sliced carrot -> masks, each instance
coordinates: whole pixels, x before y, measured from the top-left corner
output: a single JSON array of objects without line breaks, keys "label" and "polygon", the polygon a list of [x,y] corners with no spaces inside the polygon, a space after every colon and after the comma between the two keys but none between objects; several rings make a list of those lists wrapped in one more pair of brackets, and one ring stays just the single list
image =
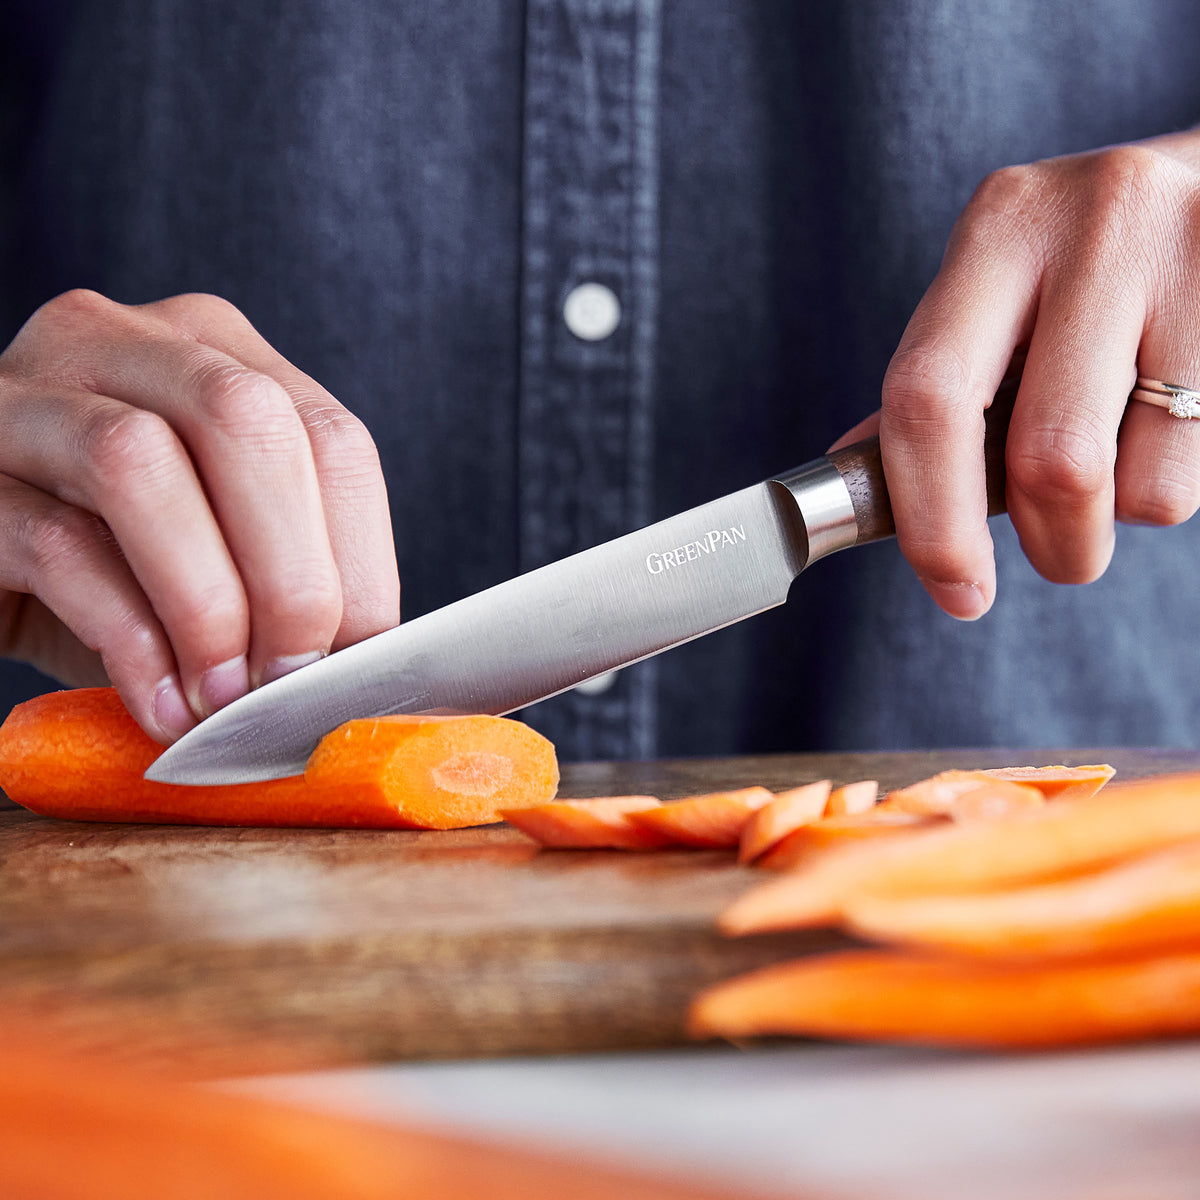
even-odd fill
[{"label": "sliced carrot", "polygon": [[9,798],[42,815],[75,820],[262,826],[312,826],[398,828],[460,826],[499,821],[498,809],[551,799],[557,786],[558,770],[552,744],[523,724],[494,717],[436,718],[391,717],[350,723],[328,736],[314,755],[306,775],[259,783],[190,787],[146,781],[142,775],[162,750],[134,723],[113,689],[80,689],[42,695],[15,707],[0,728],[0,785]]},{"label": "sliced carrot", "polygon": [[773,794],[764,787],[751,787],[737,790],[696,795],[643,812],[631,812],[628,819],[639,827],[669,839],[670,843],[702,848],[731,848],[738,847],[742,831],[753,813],[772,801]]},{"label": "sliced carrot", "polygon": [[997,820],[1022,812],[1042,807],[1047,803],[1044,793],[1031,785],[997,779],[990,780],[959,795],[949,806],[946,814],[956,821]]},{"label": "sliced carrot", "polygon": [[950,769],[888,793],[883,802],[886,806],[924,815],[954,815],[963,796],[981,786],[991,783],[1017,784],[1035,788],[1047,799],[1083,799],[1094,794],[1114,775],[1114,768],[1105,764],[1074,767],[1056,765],[1043,767],[1021,766],[972,770]]},{"label": "sliced carrot", "polygon": [[1108,764],[1091,764],[1072,767],[1062,765],[1036,766],[1013,766],[1001,768],[985,768],[982,773],[986,776],[1011,782],[1028,784],[1039,789],[1048,800],[1083,799],[1093,795],[1109,782],[1115,774],[1115,768]]},{"label": "sliced carrot", "polygon": [[324,737],[310,758],[304,776],[307,785],[325,793],[338,792],[352,811],[371,813],[392,811],[412,826],[424,828],[457,828],[500,821],[500,812],[543,802],[554,797],[560,776],[553,744],[529,726],[511,719],[479,714],[459,716],[388,716],[350,721]]},{"label": "sliced carrot", "polygon": [[1200,836],[1200,772],[1165,775],[1111,786],[1083,800],[1065,800],[998,821],[954,824],[840,849],[821,856],[807,869],[796,869],[738,898],[721,916],[720,925],[727,933],[745,933],[816,925],[836,920],[846,902],[866,892],[901,895],[928,892],[965,892],[1058,878],[1112,863],[1122,858]]},{"label": "sliced carrot", "polygon": [[845,905],[844,923],[853,932],[871,939],[943,953],[1014,958],[1050,958],[1153,951],[1170,947],[1200,946],[1200,841],[1193,841],[1123,861],[1107,868],[1057,881],[979,893],[882,897],[863,894]]},{"label": "sliced carrot", "polygon": [[1200,1031],[1200,951],[1135,958],[1019,967],[870,950],[823,955],[771,967],[721,983],[700,994],[689,1011],[688,1026],[693,1036],[736,1038],[767,1034],[992,1048],[1030,1048],[1111,1042]]},{"label": "sliced carrot", "polygon": [[829,816],[844,816],[858,814],[872,810],[878,799],[878,782],[873,780],[864,780],[843,785],[833,790],[828,797],[824,815]]},{"label": "sliced carrot", "polygon": [[759,865],[769,870],[786,871],[811,861],[816,854],[864,841],[907,833],[941,823],[942,818],[921,816],[903,811],[886,809],[877,805],[869,811],[823,818],[800,827],[784,837],[769,851],[759,859]]},{"label": "sliced carrot", "polygon": [[769,802],[755,811],[743,829],[739,842],[739,861],[745,863],[753,861],[798,827],[822,816],[831,793],[832,785],[830,780],[822,780],[775,794]]},{"label": "sliced carrot", "polygon": [[554,801],[525,808],[503,810],[501,815],[509,823],[544,846],[554,848],[612,848],[632,850],[649,850],[671,844],[666,836],[636,825],[628,819],[628,813],[660,807],[662,802],[655,796],[626,796]]}]

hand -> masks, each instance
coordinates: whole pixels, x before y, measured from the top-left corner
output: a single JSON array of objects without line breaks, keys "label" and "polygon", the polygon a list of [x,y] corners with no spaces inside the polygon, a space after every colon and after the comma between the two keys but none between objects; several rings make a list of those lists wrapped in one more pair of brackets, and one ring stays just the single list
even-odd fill
[{"label": "hand", "polygon": [[981,453],[984,411],[1016,351],[1028,349],[1007,443],[1007,504],[1024,552],[1043,577],[1059,583],[1087,583],[1103,573],[1113,552],[1115,520],[1164,526],[1188,520],[1200,503],[1200,424],[1128,398],[1137,374],[1200,388],[1200,131],[1000,170],[985,180],[956,223],[941,268],[910,322],[885,378],[879,431],[900,546],[928,591],[945,611],[964,619],[976,618],[993,603],[996,571],[988,529]]},{"label": "hand", "polygon": [[0,653],[24,659],[71,685],[112,682],[145,732],[164,744],[253,686],[399,622],[399,588],[385,489],[375,447],[359,421],[267,344],[233,306],[211,295],[185,295],[130,308],[84,290],[63,295],[38,309],[0,358]]}]

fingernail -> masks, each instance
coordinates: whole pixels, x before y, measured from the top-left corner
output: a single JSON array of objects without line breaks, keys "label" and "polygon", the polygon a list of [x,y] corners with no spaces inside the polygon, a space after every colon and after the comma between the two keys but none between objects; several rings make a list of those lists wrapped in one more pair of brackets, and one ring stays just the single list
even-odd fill
[{"label": "fingernail", "polygon": [[153,701],[153,718],[164,738],[169,742],[175,741],[196,724],[195,718],[185,699],[177,680],[172,676],[161,681],[155,689]]},{"label": "fingernail", "polygon": [[198,688],[200,710],[207,716],[249,692],[249,676],[246,656],[238,656],[208,669],[201,677]]},{"label": "fingernail", "polygon": [[287,656],[279,656],[268,661],[263,669],[259,685],[265,684],[282,677],[325,657],[325,651],[315,651],[307,653]]},{"label": "fingernail", "polygon": [[990,602],[981,585],[973,582],[951,583],[922,579],[923,585],[940,607],[950,615],[960,620],[967,621],[975,620],[984,615],[990,606]]}]

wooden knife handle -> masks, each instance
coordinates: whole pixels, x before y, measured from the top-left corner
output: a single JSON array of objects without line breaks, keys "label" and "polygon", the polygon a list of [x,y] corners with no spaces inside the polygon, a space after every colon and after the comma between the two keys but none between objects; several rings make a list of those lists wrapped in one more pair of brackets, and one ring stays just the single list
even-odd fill
[{"label": "wooden knife handle", "polygon": [[[878,436],[830,453],[828,457],[845,481],[853,505],[858,531],[858,544],[895,536],[895,526],[890,500],[884,476]],[[1006,499],[1005,452],[1008,429],[1020,376],[1005,379],[985,414],[984,463],[985,467],[989,517],[1007,512]]]}]

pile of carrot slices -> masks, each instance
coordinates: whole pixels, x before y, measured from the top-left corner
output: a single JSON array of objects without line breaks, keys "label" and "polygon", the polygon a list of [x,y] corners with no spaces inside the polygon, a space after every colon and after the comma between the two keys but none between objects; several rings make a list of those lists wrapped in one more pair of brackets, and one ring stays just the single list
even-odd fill
[{"label": "pile of carrot slices", "polygon": [[[773,966],[708,988],[691,1005],[688,1028],[697,1038],[793,1035],[1022,1050],[1200,1033],[1200,773],[1167,775],[1104,787],[1050,787],[1052,773],[1025,772],[1024,780],[1004,772],[1003,783],[1039,788],[1041,801],[1002,789],[1012,799],[1000,815],[989,797],[955,792],[962,779],[944,775],[884,798],[876,810],[918,816],[918,823],[873,838],[808,848],[777,876],[740,896],[719,918],[720,929],[730,936],[822,926],[838,928],[868,945]],[[947,805],[956,811],[952,822],[933,815]]]},{"label": "pile of carrot slices", "polygon": [[773,876],[738,898],[719,918],[719,929],[730,937],[824,926],[842,930],[860,946],[777,965],[712,986],[696,997],[688,1016],[689,1031],[698,1038],[785,1035],[1014,1049],[1102,1043],[1200,1032],[1200,773],[1161,776],[1110,786],[1111,766],[950,770],[880,796],[872,780],[834,788],[827,779],[773,795],[761,787],[707,794],[668,804],[643,796],[554,802],[503,815],[545,846],[656,849],[669,846],[737,849],[739,861],[770,869]]}]

